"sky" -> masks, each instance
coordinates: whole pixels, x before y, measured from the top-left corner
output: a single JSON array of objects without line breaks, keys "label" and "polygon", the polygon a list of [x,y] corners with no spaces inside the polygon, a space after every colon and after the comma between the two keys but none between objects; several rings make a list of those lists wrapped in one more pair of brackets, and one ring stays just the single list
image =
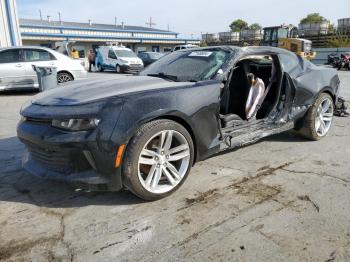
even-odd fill
[{"label": "sky", "polygon": [[146,23],[151,15],[156,25],[153,27],[161,29],[167,29],[169,24],[170,30],[180,33],[184,37],[190,37],[199,38],[201,33],[215,33],[224,31],[228,31],[230,23],[236,19],[241,19],[246,20],[249,24],[258,23],[264,27],[279,25],[284,23],[297,25],[301,18],[305,17],[307,14],[316,12],[319,13],[336,24],[339,18],[343,18],[350,17],[350,0],[337,0],[333,1],[325,0],[170,0],[74,0],[17,0],[18,13],[20,18],[39,18],[39,10],[40,8],[45,19],[49,14],[52,20],[58,20],[58,12],[60,12],[63,21],[87,22],[90,18],[94,23],[105,23],[114,24],[116,16],[119,24],[123,22],[127,25],[147,26]]}]

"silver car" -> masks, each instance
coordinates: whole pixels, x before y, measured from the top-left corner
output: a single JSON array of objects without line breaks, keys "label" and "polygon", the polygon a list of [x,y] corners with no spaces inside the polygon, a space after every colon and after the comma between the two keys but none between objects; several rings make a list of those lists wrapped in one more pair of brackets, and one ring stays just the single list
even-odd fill
[{"label": "silver car", "polygon": [[33,69],[32,65],[41,66],[51,66],[57,68],[57,75],[58,83],[61,83],[74,80],[83,79],[87,77],[87,73],[84,67],[81,65],[80,60],[75,60],[48,48],[24,46],[26,47],[20,47],[0,48],[0,91],[14,89],[30,89],[39,87],[36,73]]}]

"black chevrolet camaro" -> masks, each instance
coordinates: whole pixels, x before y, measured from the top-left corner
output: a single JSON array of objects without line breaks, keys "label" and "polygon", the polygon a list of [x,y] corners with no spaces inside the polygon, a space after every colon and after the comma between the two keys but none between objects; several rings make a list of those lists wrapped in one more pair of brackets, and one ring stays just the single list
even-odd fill
[{"label": "black chevrolet camaro", "polygon": [[[177,51],[163,57],[136,76],[130,76],[113,80],[88,80],[74,83],[39,94],[21,108],[22,117],[17,129],[18,137],[27,146],[23,161],[24,168],[33,174],[44,178],[71,182],[82,189],[115,191],[125,188],[142,198],[148,200],[160,199],[172,193],[182,185],[195,162],[201,161],[219,152],[252,143],[264,137],[292,129],[299,131],[301,135],[312,140],[318,140],[325,136],[331,128],[335,102],[337,101],[340,82],[336,70],[316,66],[291,52],[271,47],[211,47]],[[257,107],[256,118],[247,120],[246,115],[246,104],[251,84],[247,76],[251,72],[265,83],[265,92]]]}]

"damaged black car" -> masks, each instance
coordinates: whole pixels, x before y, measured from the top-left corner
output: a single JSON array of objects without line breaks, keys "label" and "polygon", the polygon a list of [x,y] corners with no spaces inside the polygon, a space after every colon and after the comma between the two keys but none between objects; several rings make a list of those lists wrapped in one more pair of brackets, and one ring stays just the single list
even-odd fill
[{"label": "damaged black car", "polygon": [[225,46],[182,50],[168,54],[137,75],[111,80],[90,80],[68,84],[55,90],[50,90],[34,97],[32,101],[22,107],[21,118],[17,131],[19,139],[27,146],[23,161],[24,169],[43,178],[70,182],[82,189],[118,191],[124,187],[145,200],[155,200],[170,195],[182,185],[194,164],[222,151],[249,144],[270,135],[293,129],[308,139],[318,140],[326,136],[331,127],[340,84],[336,70],[316,66],[293,53],[281,49],[269,47],[248,47],[242,48]]}]

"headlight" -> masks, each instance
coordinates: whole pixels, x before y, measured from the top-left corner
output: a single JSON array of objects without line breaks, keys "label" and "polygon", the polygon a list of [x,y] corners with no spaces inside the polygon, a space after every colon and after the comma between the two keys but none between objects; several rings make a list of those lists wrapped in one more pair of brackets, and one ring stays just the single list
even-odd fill
[{"label": "headlight", "polygon": [[93,118],[91,119],[74,119],[56,120],[52,120],[52,126],[58,128],[73,131],[84,131],[93,129],[97,127],[100,121],[101,120]]},{"label": "headlight", "polygon": [[121,59],[120,58],[120,62],[124,63],[125,64],[129,64],[129,61],[128,61]]}]

